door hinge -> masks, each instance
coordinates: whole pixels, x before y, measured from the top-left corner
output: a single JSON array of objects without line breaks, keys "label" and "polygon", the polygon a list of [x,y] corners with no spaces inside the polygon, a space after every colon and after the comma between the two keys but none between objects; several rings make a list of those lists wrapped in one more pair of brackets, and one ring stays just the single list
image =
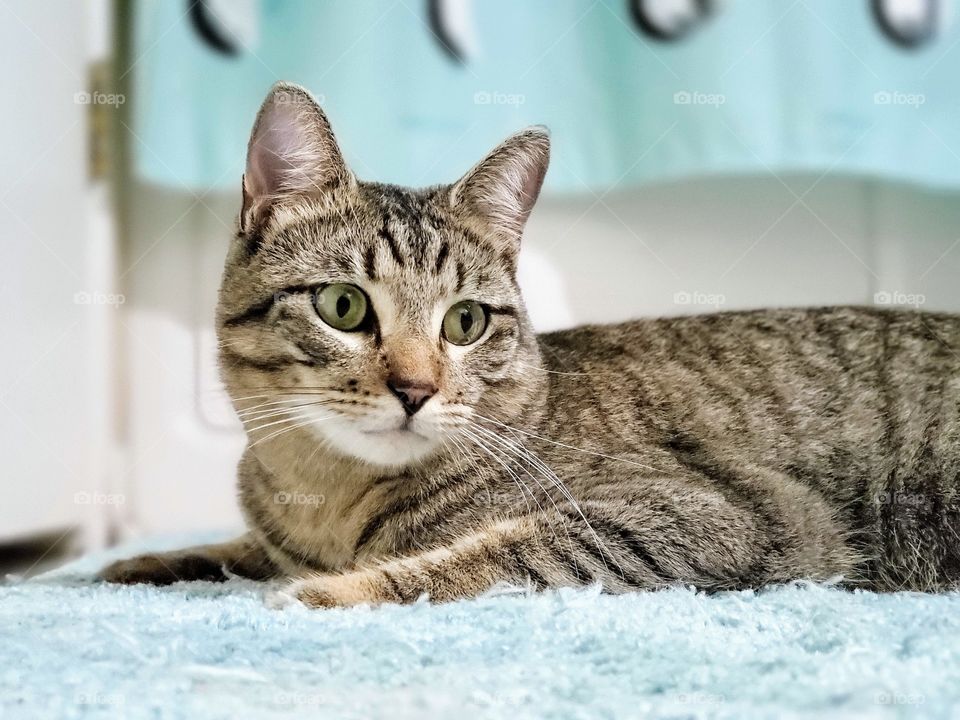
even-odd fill
[{"label": "door hinge", "polygon": [[88,176],[94,181],[106,179],[110,176],[113,162],[112,150],[118,116],[126,99],[124,95],[114,92],[112,82],[112,65],[110,60],[104,59],[89,64],[89,91],[78,94],[78,101],[87,105],[88,150]]}]

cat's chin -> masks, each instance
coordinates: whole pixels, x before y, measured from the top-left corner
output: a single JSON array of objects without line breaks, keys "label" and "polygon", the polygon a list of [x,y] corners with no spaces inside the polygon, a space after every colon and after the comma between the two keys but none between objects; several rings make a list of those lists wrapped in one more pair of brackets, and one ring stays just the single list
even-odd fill
[{"label": "cat's chin", "polygon": [[376,430],[367,430],[346,426],[336,428],[319,426],[314,431],[325,441],[342,454],[378,466],[393,468],[402,468],[421,462],[435,453],[441,443],[437,440],[407,428]]}]

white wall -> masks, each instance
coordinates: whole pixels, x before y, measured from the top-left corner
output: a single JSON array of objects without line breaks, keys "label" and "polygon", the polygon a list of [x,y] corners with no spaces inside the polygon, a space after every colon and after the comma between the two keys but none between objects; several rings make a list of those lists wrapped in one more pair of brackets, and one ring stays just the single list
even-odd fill
[{"label": "white wall", "polygon": [[111,358],[104,352],[114,309],[103,301],[109,286],[111,239],[104,187],[93,187],[87,176],[87,106],[76,98],[88,85],[87,64],[98,50],[84,32],[102,20],[103,8],[64,0],[44,3],[13,0],[0,3],[0,43],[9,62],[0,77],[0,96],[4,101],[0,124],[0,238],[4,272],[0,287],[0,305],[3,309],[2,351],[0,355],[0,449],[3,459],[0,473],[0,542],[16,541],[42,533],[52,533],[58,549],[72,527],[94,531],[107,509],[101,504],[108,489],[103,485],[110,432],[109,415]]},{"label": "white wall", "polygon": [[[775,179],[708,179],[614,194],[591,208],[590,200],[545,200],[532,220],[526,243],[528,257],[555,265],[567,299],[564,316],[576,322],[607,322],[641,315],[665,315],[713,310],[712,300],[723,300],[719,309],[820,304],[872,303],[878,291],[925,294],[928,309],[960,310],[960,292],[954,279],[960,266],[960,251],[952,246],[960,237],[960,197],[950,194],[929,194],[914,188],[847,179],[823,179],[806,195],[816,177],[787,177],[788,189]],[[549,307],[533,307],[540,328],[557,326]],[[702,304],[677,304],[688,296]],[[535,290],[535,278],[528,276],[526,286]]]},{"label": "white wall", "polygon": [[[522,281],[534,320],[541,330],[578,323],[614,321],[637,316],[697,312],[748,307],[872,302],[876,292],[925,294],[926,308],[960,310],[960,291],[955,280],[960,264],[960,204],[954,196],[848,179],[801,176],[784,178],[715,178],[615,193],[606,197],[544,198],[530,221],[522,264]],[[217,388],[211,322],[222,261],[235,216],[237,197],[211,195],[198,200],[189,194],[140,185],[132,189],[132,225],[126,256],[124,334],[129,373],[126,404],[130,423],[129,454],[122,477],[128,486],[125,531],[132,533],[218,527],[240,523],[234,502],[233,471],[243,443],[239,428]]]}]

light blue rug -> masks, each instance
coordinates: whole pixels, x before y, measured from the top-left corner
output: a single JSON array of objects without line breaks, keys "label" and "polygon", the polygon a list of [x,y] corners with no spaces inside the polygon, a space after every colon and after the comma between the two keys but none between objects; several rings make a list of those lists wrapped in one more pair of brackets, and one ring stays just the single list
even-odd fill
[{"label": "light blue rug", "polygon": [[263,605],[264,586],[246,582],[186,584],[165,588],[107,586],[90,583],[90,574],[110,559],[133,551],[129,547],[85,559],[25,583],[9,578],[0,590],[0,718],[304,718],[549,718],[960,717],[960,595],[854,593],[808,585],[706,596],[683,588],[611,598],[592,590],[553,592],[536,596],[504,594],[454,604],[311,611],[298,607],[272,611]]}]

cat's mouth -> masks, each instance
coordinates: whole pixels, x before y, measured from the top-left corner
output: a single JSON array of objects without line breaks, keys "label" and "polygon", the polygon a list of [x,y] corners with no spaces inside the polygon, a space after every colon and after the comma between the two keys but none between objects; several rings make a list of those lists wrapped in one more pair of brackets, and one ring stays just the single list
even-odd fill
[{"label": "cat's mouth", "polygon": [[390,467],[405,466],[418,461],[435,451],[440,442],[431,425],[418,418],[394,417],[369,417],[361,419],[346,419],[336,424],[324,422],[318,424],[315,431],[335,448],[346,455],[378,465]]},{"label": "cat's mouth", "polygon": [[387,439],[402,439],[406,438],[429,439],[424,435],[415,431],[408,427],[401,427],[401,428],[378,430],[367,430],[361,431],[366,435]]},{"label": "cat's mouth", "polygon": [[415,430],[412,425],[411,418],[408,417],[391,427],[361,430],[362,434],[387,439],[422,439],[430,440],[427,436]]}]

